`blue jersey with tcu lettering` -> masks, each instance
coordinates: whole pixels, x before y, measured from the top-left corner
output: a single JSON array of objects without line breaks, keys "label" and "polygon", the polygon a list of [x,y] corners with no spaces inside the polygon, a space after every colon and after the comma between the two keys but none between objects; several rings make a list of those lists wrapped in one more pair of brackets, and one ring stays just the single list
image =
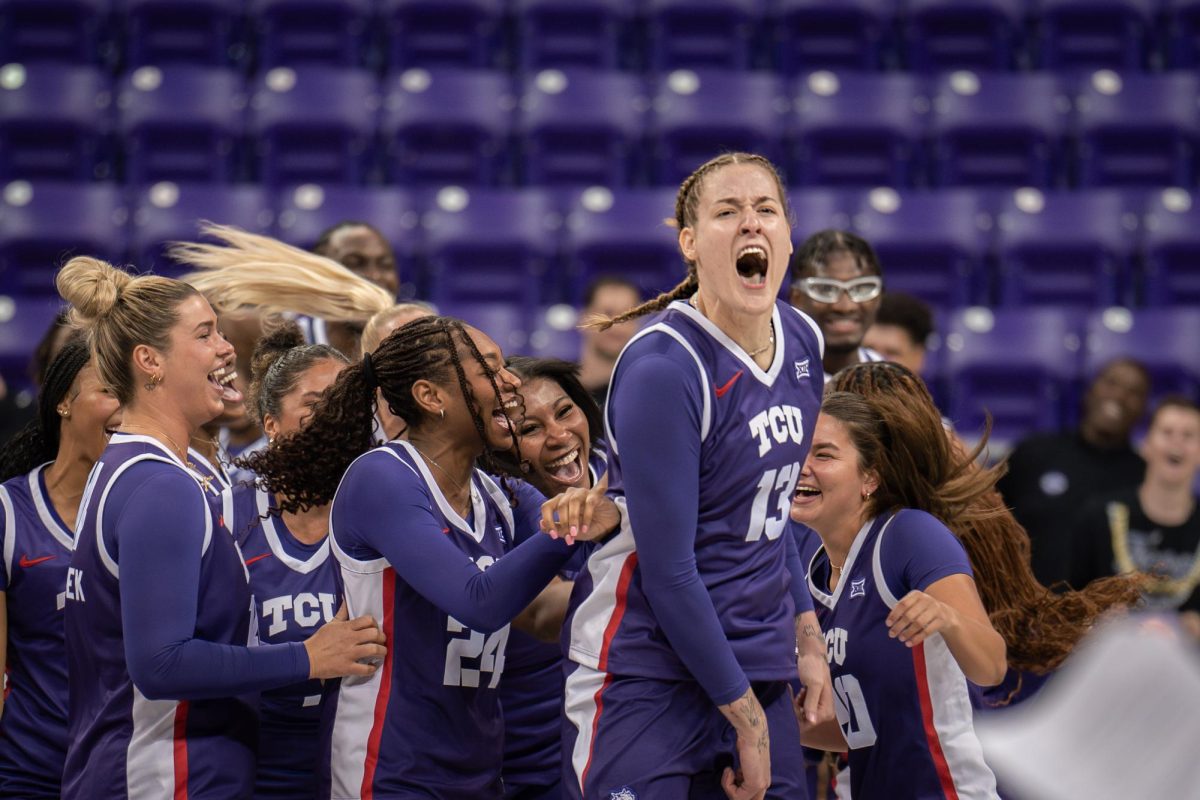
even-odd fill
[{"label": "blue jersey with tcu lettering", "polygon": [[504,670],[510,621],[542,590],[572,552],[562,542],[538,535],[514,548],[515,530],[536,531],[543,497],[526,484],[516,484],[517,508],[511,508],[507,497],[492,479],[475,469],[470,488],[471,506],[464,518],[440,490],[424,459],[408,441],[392,441],[363,455],[350,466],[337,492],[331,510],[330,547],[339,564],[349,616],[374,615],[388,639],[388,652],[379,670],[369,678],[345,677],[324,712],[332,734],[322,761],[331,785],[322,789],[322,796],[344,799],[397,797],[500,798],[503,727],[498,688]]},{"label": "blue jersey with tcu lettering", "polygon": [[[219,524],[216,507],[200,486],[197,476],[153,438],[115,433],[90,475],[79,513],[77,544],[66,586],[66,632],[70,687],[69,699],[70,737],[63,781],[65,798],[245,798],[252,794],[257,695],[232,696],[287,682],[287,676],[308,673],[303,647],[250,648],[252,610],[247,572],[234,539]],[[194,622],[157,618],[168,613],[122,597],[147,585],[167,610],[180,601],[163,594],[178,569],[179,592],[197,592],[181,601],[196,610]],[[138,544],[149,539],[187,548],[181,557],[197,560],[186,572],[182,563],[142,563]],[[142,518],[155,500],[171,505],[149,524]],[[129,628],[128,619],[144,620],[148,629]],[[180,642],[175,631],[181,624],[189,627]],[[143,675],[144,684],[134,683],[133,674]],[[192,699],[150,699],[162,695]]]},{"label": "blue jersey with tcu lettering", "polygon": [[925,512],[906,509],[866,522],[850,548],[839,583],[829,592],[829,561],[822,546],[812,558],[808,578],[827,645],[838,721],[848,744],[851,794],[856,800],[926,800],[932,798],[991,800],[997,797],[995,779],[983,758],[974,730],[968,682],[940,633],[911,648],[889,636],[886,620],[892,608],[913,589],[923,591],[947,575],[972,573],[964,548],[943,523]]},{"label": "blue jersey with tcu lettering", "polygon": [[73,545],[73,534],[59,517],[50,500],[44,477],[48,464],[0,485],[0,592],[4,592],[7,611],[7,666],[4,711],[0,719],[0,797],[59,797],[67,742],[67,675],[63,621],[64,591]]},{"label": "blue jersey with tcu lettering", "polygon": [[[705,685],[715,703],[729,702],[745,690],[747,680],[786,680],[796,675],[794,617],[784,533],[794,487],[807,453],[823,390],[822,338],[814,321],[780,301],[771,316],[776,353],[765,371],[720,329],[686,302],[676,302],[629,343],[616,364],[606,412],[611,497],[626,511],[620,531],[593,552],[577,579],[565,632],[571,660],[603,672],[668,680],[695,679],[706,684],[693,659],[686,665],[657,618],[672,609],[651,607],[638,553],[664,534],[650,519],[658,507],[683,505],[673,496],[646,497],[646,490],[625,477],[633,468],[655,470],[670,479],[663,491],[683,491],[694,508],[694,529],[670,532],[688,538],[679,573],[691,589],[697,571],[728,647],[723,654],[700,646],[689,651],[712,663],[724,657],[719,686]],[[680,474],[680,467],[658,451],[674,444],[670,441],[642,441],[655,435],[685,439],[699,474]],[[649,404],[657,406],[631,442],[623,433],[623,410]],[[653,463],[623,462],[636,443]],[[687,428],[659,434],[655,420]],[[693,633],[686,624],[676,628],[676,638]]]},{"label": "blue jersey with tcu lettering", "polygon": [[[250,577],[250,587],[254,600],[261,643],[303,642],[335,616],[340,599],[340,584],[335,561],[329,555],[328,537],[313,545],[300,542],[289,530],[280,516],[270,513],[273,503],[269,494],[250,485],[237,485],[223,496],[223,518],[240,545]],[[313,797],[316,791],[316,766],[320,748],[322,681],[314,679],[262,692],[255,796],[260,797]]]}]

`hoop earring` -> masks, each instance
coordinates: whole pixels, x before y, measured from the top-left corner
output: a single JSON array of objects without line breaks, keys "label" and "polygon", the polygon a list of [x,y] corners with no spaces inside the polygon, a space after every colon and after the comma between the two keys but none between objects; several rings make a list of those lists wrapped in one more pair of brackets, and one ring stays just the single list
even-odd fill
[{"label": "hoop earring", "polygon": [[155,390],[161,383],[163,379],[162,375],[160,373],[150,374],[144,386],[144,388],[149,391]]},{"label": "hoop earring", "polygon": [[445,409],[443,408],[444,409],[440,409],[440,414],[443,421],[445,420]]}]

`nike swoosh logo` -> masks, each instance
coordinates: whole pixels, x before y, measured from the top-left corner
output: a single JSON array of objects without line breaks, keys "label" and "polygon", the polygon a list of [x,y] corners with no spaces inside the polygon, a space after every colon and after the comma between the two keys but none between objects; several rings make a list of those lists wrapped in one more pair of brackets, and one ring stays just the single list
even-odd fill
[{"label": "nike swoosh logo", "polygon": [[31,559],[25,553],[19,560],[19,566],[22,568],[27,568],[53,559],[58,556],[53,555]]},{"label": "nike swoosh logo", "polygon": [[259,555],[246,560],[245,563],[248,566],[260,560],[270,557],[271,553],[264,553],[266,554]]},{"label": "nike swoosh logo", "polygon": [[731,389],[734,384],[743,374],[743,370],[739,370],[723,385],[715,389],[715,394],[717,398],[721,398],[723,396]]}]

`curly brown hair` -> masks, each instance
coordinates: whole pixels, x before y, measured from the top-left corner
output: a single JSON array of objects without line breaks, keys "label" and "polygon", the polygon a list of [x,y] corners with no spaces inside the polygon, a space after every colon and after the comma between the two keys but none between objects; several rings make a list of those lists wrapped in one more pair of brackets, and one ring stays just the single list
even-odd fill
[{"label": "curly brown hair", "polygon": [[[365,371],[370,368],[391,413],[405,421],[411,430],[417,430],[429,420],[411,393],[416,380],[427,380],[448,386],[455,378],[472,417],[481,444],[480,451],[484,468],[497,473],[489,451],[480,405],[469,388],[462,362],[463,356],[473,358],[484,371],[498,397],[500,393],[497,374],[488,365],[460,320],[441,316],[416,318],[387,337],[369,358],[346,367],[316,405],[304,429],[276,440],[272,446],[245,459],[245,466],[259,475],[259,482],[280,498],[280,508],[291,513],[330,503],[346,469],[359,456],[379,444],[374,435],[375,387],[368,383]],[[510,430],[512,452],[517,452],[516,434]]]},{"label": "curly brown hair", "polygon": [[[967,549],[983,605],[1007,646],[1007,661],[1012,668],[1042,674],[1055,670],[1103,613],[1111,609],[1135,605],[1141,599],[1138,579],[1121,576],[1097,580],[1080,590],[1057,593],[1038,583],[1030,566],[1030,539],[994,487],[1007,468],[1003,463],[984,470],[975,459],[986,444],[986,438],[970,453],[962,453],[946,430],[923,380],[904,367],[887,361],[856,364],[837,373],[830,385],[832,392],[857,394],[867,400],[890,434],[886,449],[912,451],[902,455],[890,454],[886,457],[894,466],[875,495],[876,513],[898,503],[928,511],[946,524]],[[836,416],[837,402],[831,407],[829,394],[821,410]],[[884,486],[894,481],[897,487]]]}]

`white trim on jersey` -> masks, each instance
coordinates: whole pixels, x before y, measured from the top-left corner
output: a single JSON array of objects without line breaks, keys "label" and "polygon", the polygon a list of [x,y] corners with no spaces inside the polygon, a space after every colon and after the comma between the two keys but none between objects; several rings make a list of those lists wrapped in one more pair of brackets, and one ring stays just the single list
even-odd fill
[{"label": "white trim on jersey", "polygon": [[270,514],[269,494],[261,489],[255,489],[256,506],[269,547],[278,560],[297,573],[307,574],[320,567],[327,561],[329,554],[328,536],[307,560],[301,560],[288,553],[283,546],[275,524],[275,517]]},{"label": "white trim on jersey", "polygon": [[127,796],[130,800],[157,800],[174,797],[176,783],[174,746],[176,717],[180,701],[166,700],[151,700],[145,697],[136,686],[131,684],[133,694],[131,709],[132,732],[126,751],[126,774]]},{"label": "white trim on jersey", "polygon": [[747,352],[714,323],[686,301],[675,301],[670,304],[669,308],[682,312],[691,319],[715,340],[727,349],[731,355],[743,363],[751,375],[766,386],[772,386],[782,370],[785,347],[783,347],[782,325],[779,315],[778,303],[773,307],[771,321],[772,328],[776,343],[773,361],[767,371],[762,370]]},{"label": "white trim on jersey", "polygon": [[[849,576],[856,562],[863,544],[875,519],[874,518],[865,522],[855,537],[842,568],[842,576],[839,580],[832,595],[816,584],[813,574],[813,566],[820,555],[826,551],[823,543],[816,551],[810,561],[807,572],[808,585],[815,600],[830,609],[835,607],[842,593],[843,588],[848,582],[845,576]],[[891,517],[883,526],[890,525]]]},{"label": "white trim on jersey", "polygon": [[27,478],[31,495],[40,520],[42,524],[60,544],[70,550],[74,549],[74,535],[61,526],[51,510],[49,499],[42,494],[39,476],[49,465],[49,463],[41,466],[28,473]]},{"label": "white trim on jersey", "polygon": [[[486,512],[482,496],[472,480],[470,491],[475,526],[469,525],[453,507],[445,497],[421,455],[408,441],[400,440],[395,442],[407,451],[420,472],[420,475],[433,495],[439,509],[451,524],[468,533],[477,543],[482,541],[486,533]],[[399,456],[389,448],[383,448],[399,460]],[[472,473],[478,473],[477,469]]]},{"label": "white trim on jersey", "polygon": [[[930,752],[936,768],[940,760],[944,763],[960,800],[990,800],[997,797],[995,778],[984,760],[982,749],[973,727],[973,713],[965,676],[941,634],[933,634],[913,651],[915,679],[922,707],[932,715],[933,731],[929,729],[926,721],[926,737],[936,737],[936,746],[941,754]],[[892,520],[890,518],[876,539],[872,560],[876,588],[881,599],[890,610],[899,603],[884,579],[881,555],[884,535]],[[920,685],[924,672],[924,685]]]},{"label": "white trim on jersey", "polygon": [[[625,353],[633,343],[644,336],[657,332],[665,333],[678,342],[695,361],[702,387],[702,411],[700,437],[702,443],[706,440],[711,424],[711,396],[709,380],[701,360],[689,342],[677,331],[662,323],[657,323],[642,330],[629,340],[614,364],[612,374],[614,375]],[[611,428],[610,416],[612,384],[610,383],[609,392],[604,411],[605,438],[612,453],[619,453],[617,442]]]},{"label": "white trim on jersey", "polygon": [[825,342],[823,334],[818,324],[813,318],[794,306],[787,306],[800,316],[803,321],[807,323],[817,337],[819,354],[820,358],[823,359],[825,351]]},{"label": "white trim on jersey", "polygon": [[[187,452],[190,461],[198,462],[204,466],[214,475],[219,487],[214,487],[214,492],[218,492],[232,488],[232,484],[226,471],[219,461],[216,466],[198,451],[193,448],[189,447]],[[198,470],[193,470],[190,465],[186,465],[189,473],[197,476],[203,480],[207,475],[200,474]]]},{"label": "white trim on jersey", "polygon": [[624,597],[620,596],[621,578],[631,558],[636,559],[636,546],[624,497],[614,497],[614,501],[620,513],[619,532],[594,551],[587,560],[585,568],[593,579],[593,589],[578,607],[572,620],[570,635],[569,657],[574,661],[594,669],[602,669],[601,659],[604,655],[606,633],[615,616],[624,613]]},{"label": "white trim on jersey", "polygon": [[15,550],[16,523],[13,505],[7,489],[0,484],[0,505],[3,509],[5,518],[4,525],[2,532],[3,540],[2,556],[6,579],[6,585],[12,581],[12,566]]},{"label": "white trim on jersey", "polygon": [[609,673],[595,670],[585,666],[578,666],[565,681],[564,702],[564,715],[578,730],[571,755],[571,766],[578,786],[582,792],[585,775],[591,760],[596,730],[601,709],[600,696],[610,677]]}]

